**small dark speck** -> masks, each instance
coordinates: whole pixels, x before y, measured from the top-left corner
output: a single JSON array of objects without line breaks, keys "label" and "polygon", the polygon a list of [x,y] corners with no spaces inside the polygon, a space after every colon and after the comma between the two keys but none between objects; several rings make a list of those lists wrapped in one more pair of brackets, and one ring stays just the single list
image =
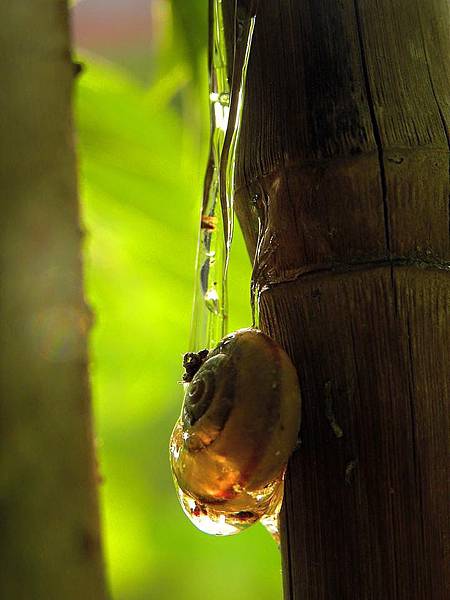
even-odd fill
[{"label": "small dark speck", "polygon": [[99,536],[97,533],[89,531],[83,531],[81,537],[81,546],[82,554],[87,557],[91,558],[99,554],[100,548],[100,543]]},{"label": "small dark speck", "polygon": [[336,237],[338,232],[337,228],[333,227],[328,231],[328,235],[330,238],[334,238]]},{"label": "small dark speck", "polygon": [[84,70],[84,64],[79,62],[73,61],[72,64],[73,75],[76,77],[80,75]]},{"label": "small dark speck", "polygon": [[249,511],[241,511],[235,515],[236,518],[241,521],[249,521],[255,519],[255,514]]},{"label": "small dark speck", "polygon": [[353,459],[347,463],[345,470],[345,481],[347,485],[352,485],[353,481],[355,466],[356,468],[357,460]]},{"label": "small dark speck", "polygon": [[358,155],[362,153],[362,149],[359,147],[353,147],[351,148],[350,149],[350,155]]},{"label": "small dark speck", "polygon": [[342,438],[344,434],[343,430],[338,423],[335,416],[333,406],[332,385],[331,381],[326,381],[324,387],[324,408],[325,416],[328,421],[331,428],[336,438]]}]

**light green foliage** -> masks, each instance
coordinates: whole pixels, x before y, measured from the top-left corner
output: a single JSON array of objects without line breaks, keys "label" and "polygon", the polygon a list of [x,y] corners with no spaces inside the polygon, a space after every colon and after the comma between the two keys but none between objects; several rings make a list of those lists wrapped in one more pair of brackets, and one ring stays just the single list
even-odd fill
[{"label": "light green foliage", "polygon": [[[189,336],[198,222],[207,137],[206,76],[196,89],[186,87],[192,72],[186,57],[173,46],[168,68],[148,90],[122,73],[89,57],[82,57],[88,68],[78,81],[77,123],[83,217],[86,228],[86,282],[88,299],[97,315],[91,339],[92,382],[101,470],[104,480],[101,490],[107,564],[114,600],[190,600],[223,600],[233,597],[242,600],[275,600],[281,596],[279,556],[274,542],[260,525],[234,538],[212,538],[197,531],[183,515],[175,494],[168,463],[168,440],[182,403],[181,360]],[[236,240],[231,270],[231,328],[250,325],[249,294],[250,265],[241,239]],[[203,71],[206,75],[205,54],[203,50]]]}]

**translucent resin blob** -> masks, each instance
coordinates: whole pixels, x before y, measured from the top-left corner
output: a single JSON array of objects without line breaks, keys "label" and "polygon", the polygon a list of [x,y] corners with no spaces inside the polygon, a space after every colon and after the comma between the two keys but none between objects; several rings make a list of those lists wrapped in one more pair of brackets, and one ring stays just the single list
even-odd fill
[{"label": "translucent resin blob", "polygon": [[[175,484],[180,503],[187,517],[198,529],[208,534],[224,536],[236,534],[259,521],[263,523],[277,543],[279,542],[278,523],[278,517],[283,497],[283,486],[284,468],[283,473],[268,485],[252,491],[246,491],[236,486],[235,490],[246,510],[238,510],[239,506],[230,506],[226,501],[215,504],[204,500],[198,499],[180,487],[175,480]],[[178,421],[172,436],[171,447],[172,462],[176,463],[182,451],[183,441],[182,425]],[[176,472],[176,464],[172,467]]]},{"label": "translucent resin blob", "polygon": [[186,366],[187,374],[182,412],[173,430],[170,446],[171,466],[182,507],[189,519],[201,530],[216,535],[228,535],[236,533],[258,521],[262,522],[276,539],[278,535],[277,522],[283,496],[283,480],[287,462],[296,445],[300,421],[300,393],[296,371],[288,356],[277,343],[257,329],[249,328],[229,334],[208,354],[190,354]]}]

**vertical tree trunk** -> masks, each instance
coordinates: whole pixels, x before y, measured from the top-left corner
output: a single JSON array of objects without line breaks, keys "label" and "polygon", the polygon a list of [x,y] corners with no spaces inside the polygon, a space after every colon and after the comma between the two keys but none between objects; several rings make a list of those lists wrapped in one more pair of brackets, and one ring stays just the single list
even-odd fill
[{"label": "vertical tree trunk", "polygon": [[288,600],[448,599],[449,567],[448,420],[450,353],[450,261],[448,188],[449,56],[450,9],[447,0],[260,0],[248,73],[246,100],[237,167],[237,208],[250,253],[254,256],[259,239],[254,275],[261,288],[261,328],[283,344],[297,366],[303,394],[302,445],[293,458],[287,475],[282,527],[282,547],[285,595]]},{"label": "vertical tree trunk", "polygon": [[86,342],[89,314],[83,298],[80,250],[81,236],[79,221],[71,107],[73,71],[70,52],[67,5],[61,0],[35,0],[31,2],[2,2],[0,6],[0,47],[2,80],[0,92],[0,177],[1,195],[0,264],[1,269],[0,316],[1,478],[0,482],[1,548],[0,597],[13,600],[100,600],[106,597],[102,567],[88,378]]}]

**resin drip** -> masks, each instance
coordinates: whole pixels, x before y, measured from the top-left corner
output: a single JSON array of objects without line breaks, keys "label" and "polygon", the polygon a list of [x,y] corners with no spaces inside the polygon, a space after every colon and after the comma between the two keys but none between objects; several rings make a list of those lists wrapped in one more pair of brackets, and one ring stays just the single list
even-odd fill
[{"label": "resin drip", "polygon": [[[268,484],[260,488],[251,490],[241,487],[237,480],[233,464],[224,460],[222,468],[224,482],[231,484],[222,490],[211,489],[211,497],[198,497],[176,485],[179,500],[184,512],[196,527],[206,533],[214,535],[232,535],[238,533],[259,521],[268,529],[275,541],[279,542],[278,533],[278,517],[283,497],[283,484],[284,472]],[[181,471],[189,465],[183,465],[182,461],[188,462],[196,459],[188,454],[183,447],[186,441],[183,436],[183,430],[180,422],[178,422],[172,435],[170,448],[174,474]],[[209,483],[207,470],[204,472],[206,489]]]},{"label": "resin drip", "polygon": [[220,168],[223,148],[228,126],[230,107],[230,86],[228,76],[227,53],[221,0],[215,0],[212,5],[212,29],[210,33],[210,117],[211,121],[210,154],[205,180],[196,264],[194,300],[190,345],[190,350],[195,351],[216,345],[226,332],[227,326],[227,317],[226,260],[227,246],[225,242],[223,217],[220,208]]},{"label": "resin drip", "polygon": [[235,177],[236,154],[241,127],[244,102],[246,77],[255,23],[255,14],[248,12],[251,7],[242,8],[238,2],[236,21],[236,37],[233,68],[232,86],[229,122],[225,138],[220,164],[219,186],[226,247],[224,276],[226,281],[233,236],[234,213]]},{"label": "resin drip", "polygon": [[213,15],[210,42],[210,116],[211,120],[210,155],[205,180],[197,254],[193,314],[189,350],[194,351],[215,346],[227,332],[228,306],[227,277],[233,234],[234,210],[235,166],[243,109],[247,68],[255,22],[255,3],[237,2],[233,66],[227,65],[227,51],[222,4],[222,0],[214,0],[212,4]]},{"label": "resin drip", "polygon": [[[256,17],[256,2],[238,0],[236,5],[235,26],[235,35],[232,70],[227,63],[227,52],[222,5],[222,0],[213,0],[210,6],[213,14],[210,41],[210,88],[209,92],[211,121],[210,154],[205,180],[196,266],[193,316],[189,351],[195,352],[216,346],[227,332],[227,275],[233,234],[234,212],[235,164],[243,111],[246,75]],[[219,535],[228,535],[236,533],[258,521],[262,522],[278,543],[278,517],[282,502],[284,472],[261,489],[244,490],[233,480],[233,465],[223,459],[224,478],[230,480],[229,497],[217,498],[212,502],[195,496],[176,484],[181,479],[176,475],[183,471],[188,455],[184,450],[189,441],[183,433],[180,418],[171,434],[170,457],[179,499],[185,513],[197,528],[210,534]],[[245,509],[240,508],[240,498],[244,499]]]}]

